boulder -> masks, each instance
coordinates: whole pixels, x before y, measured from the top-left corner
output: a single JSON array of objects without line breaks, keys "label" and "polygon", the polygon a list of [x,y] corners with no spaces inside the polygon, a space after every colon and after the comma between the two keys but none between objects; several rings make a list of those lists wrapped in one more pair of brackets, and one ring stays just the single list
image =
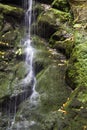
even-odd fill
[{"label": "boulder", "polygon": [[[2,16],[2,13],[4,17],[5,15],[4,19],[5,17],[5,20],[14,24],[16,24],[13,22],[18,22],[17,23],[21,22],[22,19],[24,15],[24,12],[22,8],[19,8],[12,6],[0,4],[0,11]],[[14,20],[15,18],[15,21]]]},{"label": "boulder", "polygon": [[67,0],[54,0],[52,4],[52,7],[65,12],[69,12],[70,8],[69,4]]},{"label": "boulder", "polygon": [[86,62],[87,58],[86,51],[87,47],[87,43],[85,41],[85,43],[77,45],[74,49],[72,54],[71,57],[69,67],[67,71],[68,76],[67,79],[68,83],[73,87],[75,88],[79,86],[87,86],[87,81],[86,83],[87,79],[85,78],[87,78],[86,74],[87,66]]},{"label": "boulder", "polygon": [[38,35],[39,35],[45,38],[49,38],[55,31],[59,30],[60,27],[61,29],[62,24],[67,22],[68,20],[69,22],[70,15],[71,14],[60,11],[56,9],[51,8],[47,10],[47,11],[43,13],[39,16],[37,21],[38,25],[38,33],[37,31]]},{"label": "boulder", "polygon": [[85,0],[69,0],[70,6],[74,16],[74,21],[77,23],[81,23],[85,22],[86,24],[87,20],[87,1]]},{"label": "boulder", "polygon": [[50,47],[54,48],[58,50],[64,54],[65,54],[67,58],[69,58],[74,47],[74,37],[72,28],[71,28],[67,26],[63,27],[58,31],[53,34],[50,39],[49,42]]}]

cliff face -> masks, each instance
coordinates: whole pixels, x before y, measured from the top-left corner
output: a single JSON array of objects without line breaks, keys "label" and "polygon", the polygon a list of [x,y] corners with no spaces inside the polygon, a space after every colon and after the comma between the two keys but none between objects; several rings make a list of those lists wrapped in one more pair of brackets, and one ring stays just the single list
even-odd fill
[{"label": "cliff face", "polygon": [[[87,23],[86,25],[87,17],[87,0],[54,0],[50,1],[38,0],[34,2],[33,8],[33,12],[34,18],[32,18],[32,24],[31,28],[32,38],[32,44],[37,50],[34,60],[34,65],[37,81],[36,90],[39,92],[41,100],[37,108],[30,106],[28,97],[31,95],[32,91],[31,85],[25,86],[25,90],[22,83],[20,84],[21,80],[26,76],[28,72],[24,64],[24,60],[25,56],[24,51],[20,44],[20,41],[23,42],[24,32],[24,27],[23,23],[24,17],[24,12],[23,8],[20,8],[22,1],[6,0],[1,0],[0,2],[5,4],[0,4],[0,64],[1,62],[0,71],[0,113],[1,111],[0,120],[0,128],[3,130],[7,129],[9,119],[8,114],[9,110],[11,115],[15,111],[14,107],[16,103],[17,111],[15,121],[13,129],[17,129],[19,125],[21,129],[25,129],[25,125],[28,129],[33,130],[75,130],[79,129],[80,130],[87,130],[87,91],[86,93],[87,87],[87,62],[86,64],[87,58]],[[33,125],[31,125],[31,119],[34,120]],[[69,86],[66,85],[66,81]]]},{"label": "cliff face", "polygon": [[14,76],[13,76],[15,72],[15,68],[12,66],[14,65],[10,66],[12,65],[10,64],[15,64],[16,54],[17,49],[18,47],[17,43],[20,41],[20,37],[22,36],[20,32],[21,32],[20,27],[21,29],[21,20],[22,20],[24,16],[24,12],[23,9],[12,6],[0,4],[0,60],[1,64],[0,69],[1,70],[0,75],[1,79],[0,77],[0,83],[1,83],[0,87],[1,91],[0,98],[3,98],[1,97],[6,96],[10,94],[13,87],[10,85],[11,81],[12,80]]},{"label": "cliff face", "polygon": [[[46,39],[49,41],[49,46],[56,49],[61,51],[64,55],[65,54],[68,59],[68,64],[66,72],[66,81],[72,89],[73,90],[70,96],[67,100],[65,104],[57,111],[55,112],[58,116],[59,113],[63,114],[63,120],[60,118],[62,118],[60,115],[59,119],[55,125],[54,124],[53,129],[62,129],[66,130],[73,129],[73,130],[80,129],[80,130],[87,129],[87,125],[86,121],[87,117],[87,105],[86,107],[87,100],[87,96],[86,92],[87,88],[87,75],[86,77],[87,66],[86,62],[87,58],[86,49],[87,51],[87,24],[86,26],[87,18],[87,1],[85,0],[68,0],[70,1],[62,0],[57,0],[53,1],[50,7],[48,6],[49,8],[41,13],[37,18],[37,22],[38,28],[37,34]],[[49,117],[50,119],[48,120],[51,120],[51,117]],[[53,120],[55,120],[54,118],[53,116]],[[44,30],[44,34],[43,32]],[[60,119],[60,123],[59,121]]]}]

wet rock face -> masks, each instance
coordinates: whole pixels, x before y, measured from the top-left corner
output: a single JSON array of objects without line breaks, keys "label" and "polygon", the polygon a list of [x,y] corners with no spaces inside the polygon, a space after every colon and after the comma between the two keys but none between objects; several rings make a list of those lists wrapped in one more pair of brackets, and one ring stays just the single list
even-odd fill
[{"label": "wet rock face", "polygon": [[71,9],[73,13],[75,22],[82,22],[80,23],[85,22],[87,21],[87,1],[85,0],[72,0],[68,1],[70,2]]},{"label": "wet rock face", "polygon": [[[35,56],[35,63],[39,63],[34,65],[37,67],[35,69],[37,82],[36,85],[36,90],[39,94],[40,95],[40,99],[38,103],[36,98],[36,103],[34,102],[31,103],[29,99],[19,105],[18,113],[15,119],[16,120],[14,125],[13,128],[16,129],[18,128],[18,123],[21,129],[23,128],[24,129],[26,128],[32,130],[50,130],[54,128],[55,127],[54,124],[55,123],[57,118],[59,119],[58,116],[58,114],[54,114],[61,106],[67,99],[71,91],[68,87],[64,81],[64,75],[66,67],[65,63],[66,61],[65,56],[59,53],[57,53],[55,49],[48,48],[44,45],[45,43],[45,42],[42,38],[33,36],[33,42],[37,52]],[[33,124],[29,124],[32,123],[33,121]],[[26,123],[25,121],[26,118]],[[39,66],[39,70],[38,68]],[[27,124],[29,125],[26,125]]]},{"label": "wet rock face", "polygon": [[[22,68],[24,65],[20,63],[20,65],[18,62],[16,58],[19,54],[17,50],[19,49],[18,45],[20,41],[20,39],[22,36],[22,32],[20,31],[20,27],[22,27],[21,22],[24,15],[24,13],[23,9],[16,7],[13,6],[0,4],[0,65],[1,63],[0,70],[0,98],[2,98],[2,100],[0,100],[0,104],[4,99],[4,97],[9,96],[11,95],[14,90],[16,81],[17,81],[17,78],[21,79],[23,77],[19,77],[22,76],[23,76],[21,71],[23,70],[21,70],[18,72],[17,68],[21,68],[17,66],[23,65]],[[19,74],[20,76],[17,77],[16,72],[22,74]]]},{"label": "wet rock face", "polygon": [[[14,105],[16,104],[18,111],[16,115],[16,121],[14,125],[14,129],[17,129],[17,126],[19,126],[19,129],[42,130],[71,130],[69,129],[75,130],[79,129],[80,130],[87,129],[87,92],[86,94],[87,88],[87,61],[86,63],[87,57],[87,41],[87,34],[82,27],[83,23],[87,32],[87,26],[84,24],[87,20],[87,4],[86,0],[68,0],[72,11],[74,15],[74,22],[73,22],[69,23],[70,19],[70,14],[66,6],[67,0],[36,0],[39,2],[38,6],[34,7],[34,12],[36,12],[35,16],[37,20],[38,30],[39,34],[36,35],[43,37],[49,41],[50,45],[46,43],[43,39],[39,37],[32,38],[33,43],[38,52],[34,60],[35,71],[37,80],[37,85],[36,90],[40,93],[41,101],[38,107],[32,106],[29,104],[29,100],[26,99],[31,95],[33,82],[24,86],[23,82],[21,82],[27,75],[28,71],[24,65],[24,56],[22,48],[18,45],[20,40],[22,36],[20,30],[22,30],[20,22],[22,20],[23,16],[22,12],[18,8],[14,8],[9,6],[4,6],[0,4],[0,64],[1,62],[0,71],[0,110],[2,109],[1,106],[4,108],[3,111],[9,111],[13,113],[15,112]],[[3,116],[3,113],[0,113],[0,129],[5,130],[8,124],[8,118]],[[19,5],[20,1],[14,0],[0,0],[4,3],[14,4]],[[64,56],[59,53],[56,53],[55,49],[59,50],[64,53],[68,57],[70,61],[69,63],[65,60]],[[65,70],[66,72],[66,78],[67,83],[72,87],[70,89],[65,82]],[[35,121],[32,125],[31,119]],[[66,70],[67,64],[69,64],[67,71]],[[10,109],[10,102],[13,105]],[[73,26],[72,23],[73,23],[78,23]],[[70,96],[70,94],[73,88],[73,92]],[[48,48],[49,46],[56,49]]]},{"label": "wet rock face", "polygon": [[[22,8],[10,5],[6,5],[7,1],[5,4],[5,5],[0,3],[0,113],[2,116],[4,112],[7,116],[8,114],[9,112],[13,114],[15,113],[17,109],[19,104],[31,95],[33,82],[25,85],[23,81],[22,83],[23,80],[26,76],[28,72],[27,67],[25,67],[24,58],[24,54],[22,53],[22,49],[20,43],[24,33],[23,32],[24,30],[22,24],[24,17],[24,11]],[[4,118],[0,116],[0,129],[2,129],[4,130],[4,127],[7,127],[8,123],[8,117],[5,119],[7,120],[1,119]],[[9,4],[14,4],[12,3],[11,3]],[[16,104],[16,109],[15,107]]]}]

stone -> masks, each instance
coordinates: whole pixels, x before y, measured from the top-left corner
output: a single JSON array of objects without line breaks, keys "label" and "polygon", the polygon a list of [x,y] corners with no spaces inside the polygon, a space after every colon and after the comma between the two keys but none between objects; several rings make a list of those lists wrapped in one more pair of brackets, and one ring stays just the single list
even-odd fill
[{"label": "stone", "polygon": [[69,4],[67,0],[54,0],[52,4],[52,7],[65,12],[69,12],[70,8]]},{"label": "stone", "polygon": [[69,0],[70,6],[74,16],[74,22],[77,23],[81,23],[85,22],[86,24],[87,20],[87,1],[85,0]]},{"label": "stone", "polygon": [[49,42],[50,47],[54,48],[61,51],[62,53],[66,55],[67,58],[69,58],[72,51],[74,47],[74,40],[73,29],[68,26],[64,25],[66,26],[63,25],[60,29],[60,30],[56,32],[50,37]]},{"label": "stone", "polygon": [[44,13],[43,13],[40,15],[39,16],[37,21],[38,25],[38,35],[39,35],[45,38],[49,38],[52,34],[60,28],[61,28],[62,24],[62,23],[66,22],[65,23],[69,20],[70,16],[69,13],[67,13],[60,11],[56,9],[51,8],[49,9]]}]

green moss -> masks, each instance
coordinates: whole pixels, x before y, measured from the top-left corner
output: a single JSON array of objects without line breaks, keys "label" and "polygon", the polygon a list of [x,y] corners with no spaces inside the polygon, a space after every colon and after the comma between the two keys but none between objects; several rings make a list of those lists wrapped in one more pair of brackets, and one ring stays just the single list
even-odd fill
[{"label": "green moss", "polygon": [[48,38],[63,25],[61,24],[70,20],[70,14],[62,11],[60,11],[56,9],[51,8],[49,9],[45,12],[40,15],[39,14],[38,21],[39,29],[38,27],[39,36],[41,33],[41,36]]},{"label": "green moss", "polygon": [[51,37],[49,41],[49,43],[52,48],[55,48],[61,51],[62,52],[69,58],[73,49],[75,42],[74,44],[74,39],[73,30],[71,28],[67,29],[68,27],[63,25],[63,27],[58,31],[54,33]]},{"label": "green moss", "polygon": [[[71,58],[71,64],[69,69],[69,73],[68,73],[71,80],[72,78],[73,82],[79,86],[87,86],[87,74],[86,76],[87,70],[87,61],[86,63],[87,59],[87,43],[85,43],[77,45],[73,51]],[[73,67],[72,65],[73,63]],[[74,81],[73,79],[74,77]]]},{"label": "green moss", "polygon": [[36,52],[34,59],[34,62],[38,64],[38,65],[42,65],[44,68],[47,67],[47,64],[48,66],[51,62],[50,53],[51,52],[47,51],[47,49],[45,45],[46,45],[46,41],[41,38],[37,36],[33,36],[32,39],[32,45],[35,47],[33,48],[37,48],[36,49],[35,53]]},{"label": "green moss", "polygon": [[87,103],[87,95],[86,90],[83,94],[83,92],[80,92],[78,95],[78,100],[83,103]]},{"label": "green moss", "polygon": [[56,8],[63,11],[68,12],[69,10],[69,2],[68,4],[67,0],[54,0],[52,4],[52,7],[55,8]]},{"label": "green moss", "polygon": [[[70,85],[74,90],[69,99],[66,103],[65,107],[65,111],[66,110],[68,114],[67,117],[72,120],[69,122],[71,123],[70,127],[75,129],[79,127],[79,122],[80,124],[80,128],[81,130],[87,126],[87,122],[85,121],[87,117],[87,93],[86,95],[87,87],[87,61],[86,63],[87,59],[87,42],[82,43],[84,44],[79,44],[78,40],[79,40],[77,37],[77,43],[78,43],[73,50],[70,60],[70,65],[67,72],[68,72],[68,77],[67,77],[69,81],[68,82]],[[74,118],[74,120],[71,119]],[[76,123],[75,121],[76,119]]]},{"label": "green moss", "polygon": [[[57,66],[56,65],[52,65],[50,66],[40,74],[37,75],[37,89],[41,95],[42,109],[46,111],[52,110],[54,111],[59,108],[60,108],[60,106],[64,103],[67,98],[68,93],[67,92],[67,88],[65,87],[65,83],[62,82],[62,78],[64,77],[60,77],[60,73],[61,73]],[[64,90],[64,94],[63,92]],[[49,109],[48,107],[49,105]]]},{"label": "green moss", "polygon": [[35,12],[35,17],[37,18],[40,14],[40,13],[44,12],[45,9],[44,8],[42,4],[38,3],[34,5],[33,6],[33,12]]},{"label": "green moss", "polygon": [[[47,111],[52,111],[58,109],[64,102],[67,99],[68,95],[68,90],[65,82],[63,82],[64,78],[63,76],[65,72],[66,66],[64,63],[63,66],[64,64],[63,69],[62,71],[62,66],[60,62],[59,60],[58,62],[58,59],[60,56],[56,54],[54,54],[53,49],[52,51],[49,47],[48,50],[45,46],[46,43],[44,44],[43,40],[37,37],[35,38],[34,36],[33,40],[34,38],[34,46],[38,49],[36,53],[35,63],[36,61],[37,63],[42,65],[43,67],[41,71],[36,75],[37,79],[37,81],[36,90],[40,93],[41,101],[41,110],[46,112]],[[63,92],[64,89],[64,94]]]},{"label": "green moss", "polygon": [[74,18],[74,22],[77,23],[86,23],[87,21],[87,11],[86,13],[87,7],[87,2],[86,1],[82,1],[72,0],[74,1],[70,0],[69,2],[71,7],[72,13],[73,11]]},{"label": "green moss", "polygon": [[16,7],[12,6],[14,7],[8,5],[0,4],[0,9],[2,13],[6,14],[13,13],[22,15],[23,13],[23,9]]},{"label": "green moss", "polygon": [[9,76],[4,73],[0,73],[0,78],[1,76],[0,81],[0,99],[5,96],[11,95],[9,94],[11,93],[9,87],[10,89],[10,79],[12,76],[10,73],[9,77],[7,77]]},{"label": "green moss", "polygon": [[[68,13],[63,12],[56,9],[50,8],[50,9],[46,11],[47,12],[39,16],[38,21],[43,21],[47,20],[45,21],[50,22],[51,25],[52,23],[55,24],[56,23],[57,25],[57,19],[58,21],[63,22],[69,20],[70,16],[70,14]],[[52,21],[48,21],[49,20],[50,20]],[[56,20],[54,20],[55,18]],[[43,16],[43,17],[42,18],[42,16]],[[46,18],[47,19],[45,19],[45,18]]]}]

